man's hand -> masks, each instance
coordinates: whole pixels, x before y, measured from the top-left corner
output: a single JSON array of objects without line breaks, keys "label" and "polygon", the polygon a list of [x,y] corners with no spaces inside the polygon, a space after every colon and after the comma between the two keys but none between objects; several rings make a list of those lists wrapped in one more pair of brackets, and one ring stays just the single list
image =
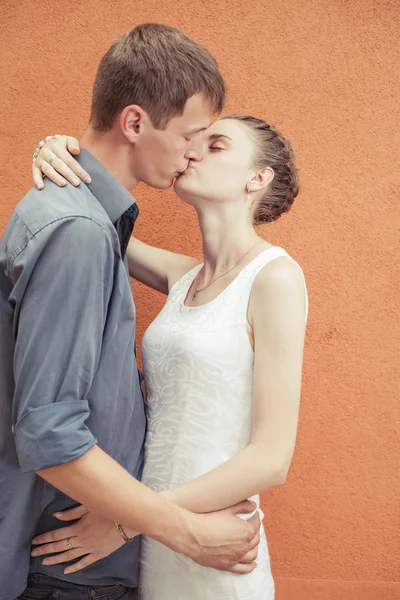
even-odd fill
[{"label": "man's hand", "polygon": [[237,516],[238,513],[252,513],[257,508],[254,503],[247,500],[230,508],[213,513],[192,515],[194,519],[190,519],[189,528],[190,534],[189,539],[178,551],[184,554],[196,562],[204,566],[240,574],[247,574],[253,571],[257,565],[255,561],[257,557],[260,538],[260,527],[261,523],[258,511],[248,520],[244,520]]}]

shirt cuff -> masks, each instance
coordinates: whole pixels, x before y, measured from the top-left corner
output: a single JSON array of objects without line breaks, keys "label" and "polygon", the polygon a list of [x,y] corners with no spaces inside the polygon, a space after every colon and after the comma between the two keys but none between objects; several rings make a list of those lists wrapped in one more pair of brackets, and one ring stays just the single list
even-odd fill
[{"label": "shirt cuff", "polygon": [[67,463],[81,456],[98,442],[85,424],[85,422],[89,415],[89,406],[87,400],[72,401],[66,400],[28,410],[18,421],[14,429],[14,433],[20,468],[22,473],[34,472],[54,466]]}]

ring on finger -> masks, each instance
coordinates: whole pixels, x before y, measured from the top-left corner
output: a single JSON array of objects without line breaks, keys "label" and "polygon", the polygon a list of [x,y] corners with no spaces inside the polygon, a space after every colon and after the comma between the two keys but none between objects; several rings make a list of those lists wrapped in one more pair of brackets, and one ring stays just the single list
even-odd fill
[{"label": "ring on finger", "polygon": [[49,163],[52,167],[53,162],[57,157],[57,155],[53,153],[51,157],[48,162],[49,162]]},{"label": "ring on finger", "polygon": [[67,548],[68,550],[72,550],[73,548],[73,547],[70,541],[70,538],[67,538],[66,541]]}]

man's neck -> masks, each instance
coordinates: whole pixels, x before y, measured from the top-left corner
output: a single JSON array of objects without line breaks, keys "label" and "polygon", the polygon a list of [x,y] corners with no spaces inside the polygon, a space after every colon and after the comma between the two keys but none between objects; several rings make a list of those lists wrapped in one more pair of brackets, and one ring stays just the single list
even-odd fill
[{"label": "man's neck", "polygon": [[131,190],[135,188],[138,182],[132,172],[132,165],[129,164],[130,160],[130,155],[128,143],[124,141],[118,133],[112,130],[105,132],[98,132],[89,127],[84,133],[80,141],[80,145],[91,153],[127,190]]}]

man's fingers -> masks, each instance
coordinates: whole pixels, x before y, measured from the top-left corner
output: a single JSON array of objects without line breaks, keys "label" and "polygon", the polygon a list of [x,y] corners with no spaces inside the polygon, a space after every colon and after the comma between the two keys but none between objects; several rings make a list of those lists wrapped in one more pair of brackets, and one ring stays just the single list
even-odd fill
[{"label": "man's fingers", "polygon": [[46,544],[68,539],[74,537],[77,533],[77,524],[73,524],[73,525],[61,528],[62,529],[54,530],[50,531],[35,537],[32,541],[32,545]]},{"label": "man's fingers", "polygon": [[83,505],[78,506],[68,510],[60,511],[53,513],[53,516],[62,521],[71,521],[79,519],[90,511]]},{"label": "man's fingers", "polygon": [[249,519],[248,519],[247,523],[249,523],[253,529],[253,530],[255,533],[259,530],[261,523],[259,512],[258,511]]},{"label": "man's fingers", "polygon": [[258,529],[258,530],[250,542],[250,549],[252,549],[260,544],[260,529]]},{"label": "man's fingers", "polygon": [[60,553],[56,554],[53,556],[45,558],[42,562],[43,565],[48,566],[69,562],[70,561],[85,555],[87,554],[88,550],[83,548],[75,548],[77,549],[70,550]]},{"label": "man's fingers", "polygon": [[75,573],[87,567],[97,561],[101,558],[103,558],[103,556],[92,554],[87,554],[83,559],[72,565],[71,565],[64,569],[64,574],[70,574]]},{"label": "man's fingers", "polygon": [[247,564],[239,563],[230,569],[230,572],[238,574],[248,574],[250,573],[256,568],[257,564],[256,562],[254,562]]},{"label": "man's fingers", "polygon": [[241,558],[240,563],[248,564],[254,562],[256,559],[258,555],[259,545],[258,547],[258,543],[255,547],[248,552]]}]

